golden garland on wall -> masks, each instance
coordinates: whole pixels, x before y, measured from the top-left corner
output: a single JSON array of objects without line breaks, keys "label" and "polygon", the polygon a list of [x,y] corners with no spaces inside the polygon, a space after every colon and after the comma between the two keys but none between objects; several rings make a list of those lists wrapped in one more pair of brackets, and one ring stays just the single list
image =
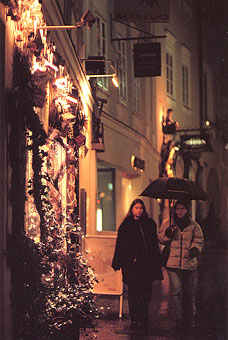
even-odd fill
[{"label": "golden garland on wall", "polygon": [[[91,326],[96,319],[102,315],[101,309],[93,301],[92,289],[96,279],[91,268],[88,266],[86,256],[80,253],[78,241],[81,234],[80,225],[77,213],[78,204],[76,195],[78,170],[78,149],[85,144],[86,119],[77,88],[71,81],[64,66],[64,62],[56,51],[54,44],[48,41],[46,33],[35,29],[43,25],[40,1],[26,1],[8,2],[8,13],[15,22],[15,49],[13,69],[13,87],[9,95],[9,120],[11,127],[10,148],[10,163],[12,168],[11,197],[13,220],[13,233],[10,239],[8,258],[11,265],[13,283],[12,301],[15,311],[13,319],[15,336],[21,340],[34,339],[66,339],[75,328]],[[25,194],[23,187],[26,169],[24,152],[27,147],[30,165],[27,167],[28,199],[32,198],[27,214],[28,220],[26,234],[23,225]],[[47,115],[42,118],[43,111],[48,111],[48,123]],[[24,179],[18,181],[18,176]],[[97,336],[93,333],[91,339]],[[17,221],[19,214],[21,219]]]}]

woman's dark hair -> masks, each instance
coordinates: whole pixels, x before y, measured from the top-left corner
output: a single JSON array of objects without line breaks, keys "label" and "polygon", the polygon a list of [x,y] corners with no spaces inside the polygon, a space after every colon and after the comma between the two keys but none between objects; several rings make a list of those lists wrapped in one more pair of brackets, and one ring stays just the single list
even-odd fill
[{"label": "woman's dark hair", "polygon": [[135,205],[139,203],[140,204],[142,205],[143,209],[143,213],[141,217],[142,218],[147,218],[148,216],[145,206],[144,202],[139,198],[137,198],[133,200],[131,204],[128,212],[126,217],[133,217],[133,215],[132,210]]}]

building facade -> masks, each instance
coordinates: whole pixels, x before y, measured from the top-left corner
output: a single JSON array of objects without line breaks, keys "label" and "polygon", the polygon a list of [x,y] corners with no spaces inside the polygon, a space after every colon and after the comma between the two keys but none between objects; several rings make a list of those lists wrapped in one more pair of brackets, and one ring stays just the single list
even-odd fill
[{"label": "building facade", "polygon": [[[170,169],[170,176],[187,177],[197,182],[209,193],[210,199],[207,203],[193,203],[193,214],[202,222],[209,212],[212,202],[224,202],[214,210],[221,221],[221,231],[225,237],[227,216],[226,211],[227,194],[226,179],[226,141],[221,139],[227,129],[227,114],[226,109],[221,110],[224,124],[222,130],[212,125],[208,128],[208,121],[215,122],[222,119],[217,117],[220,105],[225,108],[223,96],[220,91],[227,91],[227,87],[221,84],[221,89],[215,92],[214,87],[219,82],[214,79],[220,74],[225,79],[227,73],[214,68],[214,62],[224,65],[222,54],[227,49],[225,39],[221,36],[217,37],[220,42],[220,57],[214,58],[215,50],[209,45],[212,44],[210,21],[213,16],[217,16],[217,25],[225,32],[221,11],[215,14],[213,1],[206,4],[192,1],[170,1],[166,19],[157,16],[153,23],[141,22],[141,18],[130,21],[128,7],[122,8],[123,14],[120,20],[116,20],[117,11],[114,3],[107,1],[89,1],[85,4],[90,8],[97,20],[96,29],[85,35],[85,60],[94,56],[103,56],[107,60],[111,59],[117,70],[119,85],[118,89],[113,87],[110,78],[96,78],[96,95],[108,101],[103,106],[101,118],[104,128],[104,152],[96,151],[94,168],[97,169],[97,184],[93,193],[97,197],[91,200],[96,203],[97,219],[93,207],[89,207],[88,214],[92,214],[87,224],[88,234],[115,232],[125,214],[132,199],[140,194],[146,185],[159,176],[159,167],[162,145],[167,149],[171,146],[175,146],[175,151],[164,165]],[[159,43],[161,48],[161,76],[134,77],[134,49],[136,45],[149,49],[152,43]],[[167,108],[174,109],[174,120],[179,123],[179,130],[172,134],[163,134],[162,123],[166,118]],[[157,201],[145,198],[150,212],[157,221],[160,208]],[[140,4],[136,1],[139,13],[145,9],[159,12],[159,8],[145,1]],[[190,137],[194,139],[192,148],[185,150],[183,140]],[[198,144],[205,134],[207,138],[207,147],[203,148]],[[143,168],[134,167],[134,157],[143,164]],[[104,215],[106,210],[108,217],[103,216],[103,223],[100,219],[102,207]],[[104,189],[105,181],[112,184]],[[211,182],[216,183],[213,190]]]}]

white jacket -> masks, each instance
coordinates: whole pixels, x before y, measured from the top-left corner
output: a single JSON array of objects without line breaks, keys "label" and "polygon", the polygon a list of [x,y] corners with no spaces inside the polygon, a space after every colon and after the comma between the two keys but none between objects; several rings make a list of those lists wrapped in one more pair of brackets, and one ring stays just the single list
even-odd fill
[{"label": "white jacket", "polygon": [[[176,233],[174,238],[172,240],[170,246],[170,254],[167,263],[167,268],[173,268],[189,270],[197,270],[197,256],[191,259],[189,255],[189,250],[194,247],[198,249],[199,253],[202,251],[204,240],[202,229],[196,221],[190,220],[190,224],[183,229],[183,231],[178,227],[174,224],[174,229],[176,229]],[[170,239],[165,234],[166,229],[169,227],[170,222],[168,218],[162,224],[159,230],[158,235],[158,239],[161,244],[166,244]]]}]

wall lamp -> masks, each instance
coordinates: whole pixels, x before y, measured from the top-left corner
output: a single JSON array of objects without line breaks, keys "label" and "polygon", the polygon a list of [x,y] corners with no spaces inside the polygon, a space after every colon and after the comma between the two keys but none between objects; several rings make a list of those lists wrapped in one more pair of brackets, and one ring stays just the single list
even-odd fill
[{"label": "wall lamp", "polygon": [[107,77],[112,77],[112,81],[113,85],[117,88],[119,87],[117,75],[115,74],[104,74],[102,75],[86,75],[87,79],[89,80],[90,78]]},{"label": "wall lamp", "polygon": [[205,122],[205,126],[208,128],[216,128],[222,130],[224,130],[228,128],[227,120],[217,120],[217,122],[213,122],[209,120],[206,120]]},{"label": "wall lamp", "polygon": [[211,122],[212,121],[206,120],[205,123],[206,127],[211,127],[215,124]]},{"label": "wall lamp", "polygon": [[36,28],[38,29],[45,29],[49,30],[64,29],[77,29],[83,26],[88,26],[88,29],[91,29],[96,20],[90,10],[87,10],[83,15],[81,19],[81,21],[75,23],[75,25],[71,26],[72,25],[66,26],[40,26]]},{"label": "wall lamp", "polygon": [[[115,87],[118,88],[119,86],[117,74],[117,72],[115,68],[111,59],[105,59],[102,57],[94,57],[94,60],[91,56],[91,58],[85,59],[81,59],[81,61],[85,61],[88,63],[102,63],[101,68],[103,72],[97,72],[90,74],[86,74],[88,80],[91,78],[98,78],[111,77],[112,79],[112,81]],[[105,73],[104,63],[109,63],[110,67],[113,72],[108,74]],[[103,69],[102,67],[103,65]],[[91,73],[91,70],[90,71]]]}]

